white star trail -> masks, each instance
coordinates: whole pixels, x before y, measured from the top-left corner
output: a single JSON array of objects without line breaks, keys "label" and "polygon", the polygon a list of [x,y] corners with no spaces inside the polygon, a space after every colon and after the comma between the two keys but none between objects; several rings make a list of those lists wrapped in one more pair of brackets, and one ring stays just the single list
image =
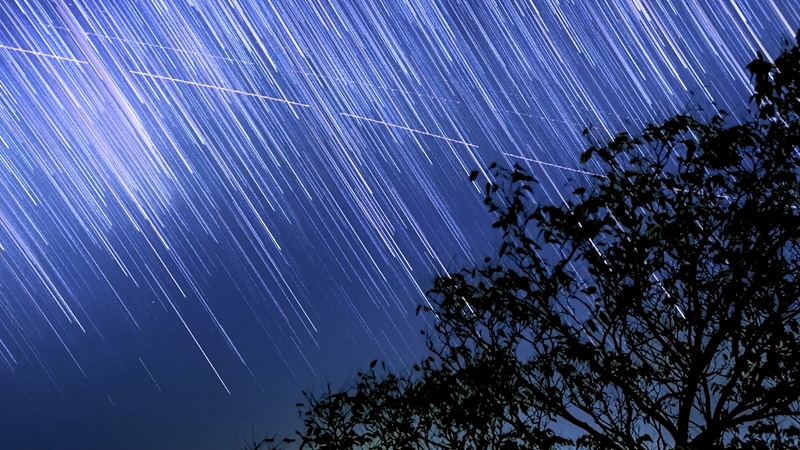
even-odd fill
[{"label": "white star trail", "polygon": [[[102,34],[87,32],[81,32],[88,36],[94,36],[117,41],[135,45],[150,47],[156,49],[166,50],[185,54],[193,56],[197,56],[205,58],[211,58],[244,64],[252,64],[247,61],[228,58],[219,56],[184,50],[179,48],[172,47],[168,47],[150,43],[110,36]],[[67,28],[61,27],[53,27],[51,28],[67,31]]]},{"label": "white star trail", "polygon": [[445,136],[437,135],[423,130],[419,130],[408,127],[379,120],[346,113],[339,113],[343,116],[378,124],[411,132],[444,140],[450,142],[476,148],[479,146],[467,142],[449,138]]},{"label": "white star trail", "polygon": [[86,61],[65,57],[60,56],[36,51],[28,50],[22,48],[14,47],[9,46],[0,44],[0,48],[12,51],[24,53],[49,58],[81,64],[88,64],[88,62]]},{"label": "white star trail", "polygon": [[297,106],[308,107],[311,105],[295,102],[289,100],[271,97],[243,91],[217,86],[206,84],[164,76],[146,73],[131,70],[130,73],[146,77],[178,83],[186,84],[203,88],[214,89],[219,91],[226,92],[268,100]]},{"label": "white star trail", "polygon": [[143,360],[139,356],[139,361],[140,361],[143,367],[159,391],[163,393],[163,392],[158,384],[150,371],[145,364]]},{"label": "white star trail", "polygon": [[[249,369],[255,354],[241,349],[243,342],[269,342],[286,364],[322,373],[311,361],[331,351],[332,337],[347,335],[358,348],[376,346],[393,365],[414,356],[416,328],[408,318],[434,274],[450,270],[441,261],[479,261],[490,246],[481,202],[465,180],[468,173],[498,159],[519,162],[551,182],[542,188],[554,199],[572,177],[592,177],[597,168],[578,164],[586,124],[608,135],[666,117],[694,104],[744,111],[750,82],[743,68],[757,50],[774,57],[800,24],[800,2],[775,0],[542,2],[375,1],[140,1],[60,0],[54,2],[14,1],[0,3],[0,370],[14,373],[20,365],[36,366],[57,381],[61,374],[77,370],[92,380],[104,375],[86,362],[117,354],[163,393],[171,390],[147,355],[126,348],[126,330],[145,342],[165,330],[179,330],[187,353],[218,389],[235,394],[237,385],[225,379],[235,366]],[[51,368],[42,350],[54,342],[69,362]]]},{"label": "white star trail", "polygon": [[587,175],[605,177],[604,175],[596,173],[572,168],[555,164],[549,163],[539,160],[514,154],[506,153],[502,153],[506,156],[513,158],[519,159],[536,163],[540,165],[545,166],[551,167],[562,170],[570,171]]}]

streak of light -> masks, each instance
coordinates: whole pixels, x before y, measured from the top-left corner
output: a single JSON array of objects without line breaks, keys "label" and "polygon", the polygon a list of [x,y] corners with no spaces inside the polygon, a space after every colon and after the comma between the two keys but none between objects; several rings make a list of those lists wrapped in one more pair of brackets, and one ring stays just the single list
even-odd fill
[{"label": "streak of light", "polygon": [[327,80],[348,84],[352,84],[382,90],[415,96],[443,102],[448,102],[456,104],[460,103],[459,101],[416,92],[395,88],[354,81],[346,79],[327,76],[314,73],[294,70],[292,72],[308,77],[312,77]]},{"label": "streak of light", "polygon": [[271,101],[279,102],[302,107],[310,107],[310,105],[308,104],[291,101],[286,99],[271,97],[259,94],[224,87],[206,84],[193,81],[164,76],[132,70],[128,72],[136,75],[190,85],[205,88],[254,97]]},{"label": "streak of light", "polygon": [[158,388],[159,392],[163,392],[150,371],[146,365],[145,364],[141,357],[139,357],[139,360],[142,365],[147,373],[157,388]]},{"label": "streak of light", "polygon": [[17,47],[13,47],[5,45],[0,44],[0,48],[8,50],[44,57],[65,61],[81,64],[88,64],[88,61],[81,60],[67,57],[35,51],[21,48]]},{"label": "streak of light", "polygon": [[[226,57],[202,53],[183,49],[175,47],[167,46],[140,41],[122,38],[109,35],[84,31],[82,34],[89,36],[93,36],[125,43],[171,51],[190,55],[216,59],[244,64],[253,64],[248,61],[235,59]],[[46,27],[60,30],[69,31],[69,28],[51,25],[46,25]]]},{"label": "streak of light", "polygon": [[568,167],[550,163],[546,162],[536,159],[514,154],[504,152],[503,154],[507,156],[523,160],[537,163],[541,165],[546,166],[552,167],[560,169],[599,177],[606,178],[606,176],[601,174],[596,173]]},{"label": "streak of light", "polygon": [[215,366],[202,346],[197,339],[194,333],[186,322],[183,316],[169,297],[167,299],[174,312],[179,319],[197,347],[199,349],[207,363],[213,371],[217,378],[227,392],[230,396],[231,392]]},{"label": "streak of light", "polygon": [[351,114],[347,113],[340,113],[340,115],[378,124],[393,128],[401,129],[407,131],[439,139],[458,144],[462,144],[468,147],[478,148],[478,146],[465,141],[453,139],[448,137],[427,132],[423,130],[419,130],[404,126],[388,122]]}]

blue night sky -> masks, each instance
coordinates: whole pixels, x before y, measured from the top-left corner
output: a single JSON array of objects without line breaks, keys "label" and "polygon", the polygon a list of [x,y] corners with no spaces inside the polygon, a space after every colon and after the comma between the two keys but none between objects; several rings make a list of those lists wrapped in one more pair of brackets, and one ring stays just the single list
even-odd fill
[{"label": "blue night sky", "polygon": [[420,329],[428,326],[412,314],[434,276],[474,264],[490,253],[496,240],[477,185],[469,185],[467,174],[492,162],[519,163],[534,173],[552,201],[560,201],[567,184],[587,182],[577,158],[586,145],[579,132],[592,123],[601,137],[661,119],[695,105],[744,112],[750,87],[743,67],[759,52],[774,58],[800,25],[800,2],[778,0],[660,1],[638,0],[547,0],[517,1],[131,0],[127,1],[7,0],[0,3],[0,447],[4,449],[224,449],[237,438],[289,432],[299,425],[294,404],[302,399],[301,390],[341,384],[375,358],[400,371],[424,355]]}]

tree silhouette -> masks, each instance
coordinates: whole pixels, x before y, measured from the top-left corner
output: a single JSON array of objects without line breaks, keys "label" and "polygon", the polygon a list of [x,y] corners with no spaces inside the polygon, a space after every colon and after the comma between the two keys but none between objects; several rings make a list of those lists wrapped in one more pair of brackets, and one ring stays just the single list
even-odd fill
[{"label": "tree silhouette", "polygon": [[[350,388],[307,397],[300,414],[303,419],[302,447],[313,449],[551,449],[555,448],[616,449],[686,448],[701,449],[799,449],[800,335],[800,178],[798,172],[800,140],[800,48],[788,47],[773,63],[760,54],[748,67],[754,81],[753,112],[738,119],[721,110],[708,120],[689,112],[646,127],[637,137],[622,132],[605,145],[595,145],[582,154],[582,163],[592,159],[605,169],[586,187],[578,187],[565,205],[538,201],[536,181],[520,167],[489,167],[485,201],[504,237],[497,253],[483,265],[436,279],[427,304],[416,309],[432,316],[434,332],[427,337],[430,356],[402,375],[379,369],[375,360]],[[476,171],[469,176],[473,183],[482,175]]]},{"label": "tree silhouette", "polygon": [[275,435],[270,435],[260,440],[261,441],[256,440],[254,433],[251,433],[251,438],[242,442],[238,437],[233,445],[231,445],[231,450],[289,450],[289,445],[297,440],[293,438],[279,438]]}]

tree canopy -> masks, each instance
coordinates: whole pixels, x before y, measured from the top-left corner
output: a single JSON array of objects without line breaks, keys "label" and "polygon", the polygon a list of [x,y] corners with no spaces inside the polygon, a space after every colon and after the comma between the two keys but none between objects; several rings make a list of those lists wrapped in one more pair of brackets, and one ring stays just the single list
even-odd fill
[{"label": "tree canopy", "polygon": [[537,198],[537,181],[519,165],[508,169],[494,164],[485,172],[472,172],[470,182],[486,177],[485,202],[504,238],[496,254],[482,265],[437,278],[417,314],[430,314],[434,325],[427,337],[428,357],[403,374],[379,368],[376,360],[346,389],[310,396],[300,409],[304,427],[297,438],[305,449],[649,449],[660,448],[729,449],[800,449],[800,404],[800,179],[798,171],[800,138],[800,48],[789,45],[774,62],[760,55],[748,65],[754,86],[750,112],[739,118],[720,109],[709,118],[694,110],[645,127],[639,135],[620,133],[607,144],[592,146],[582,154],[582,162],[597,161],[605,172],[593,177],[589,187],[578,187],[564,204],[552,204]]}]

